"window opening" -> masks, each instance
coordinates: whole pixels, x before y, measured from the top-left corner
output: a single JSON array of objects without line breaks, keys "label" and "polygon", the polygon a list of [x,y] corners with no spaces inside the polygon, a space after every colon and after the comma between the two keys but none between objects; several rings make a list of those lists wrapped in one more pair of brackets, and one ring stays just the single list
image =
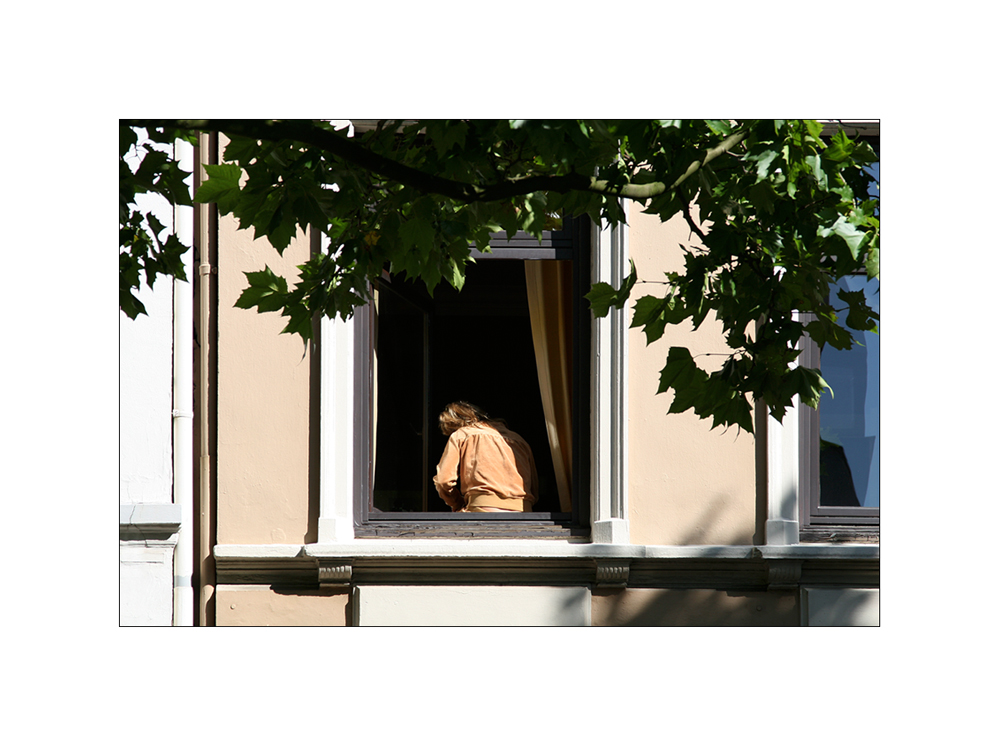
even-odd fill
[{"label": "window opening", "polygon": [[522,435],[532,448],[539,475],[540,494],[534,512],[559,511],[558,493],[546,428],[530,322],[523,260],[491,259],[468,265],[465,288],[460,292],[442,284],[431,298],[422,282],[385,276],[379,286],[376,331],[376,427],[373,509],[385,512],[450,512],[430,483],[447,440],[437,428],[437,415],[447,403],[460,399],[475,403]]}]

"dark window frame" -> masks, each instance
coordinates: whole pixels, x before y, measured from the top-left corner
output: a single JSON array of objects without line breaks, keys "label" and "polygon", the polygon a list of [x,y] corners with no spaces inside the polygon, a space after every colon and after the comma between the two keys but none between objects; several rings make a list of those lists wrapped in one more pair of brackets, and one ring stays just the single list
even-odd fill
[{"label": "dark window frame", "polygon": [[526,538],[587,539],[590,533],[590,429],[591,313],[583,294],[589,289],[591,281],[592,225],[587,217],[565,220],[563,229],[544,231],[541,243],[528,233],[519,233],[508,239],[504,233],[493,237],[490,255],[473,250],[473,256],[487,264],[491,259],[546,259],[573,260],[573,474],[573,504],[571,512],[557,512],[457,514],[453,512],[398,512],[377,510],[374,506],[374,463],[372,459],[374,440],[374,369],[371,354],[375,337],[375,317],[368,315],[360,350],[368,354],[358,360],[363,384],[361,417],[363,425],[362,462],[366,476],[355,502],[354,525],[356,538]]},{"label": "dark window frame", "polygon": [[[820,505],[820,419],[818,410],[800,404],[798,418],[799,442],[799,485],[798,489],[800,541],[805,542],[836,541],[877,542],[879,538],[880,520],[880,508],[874,508]],[[819,367],[820,355],[818,346],[808,338],[798,360],[802,366],[814,368]],[[803,323],[807,323],[813,316],[802,316]]]}]

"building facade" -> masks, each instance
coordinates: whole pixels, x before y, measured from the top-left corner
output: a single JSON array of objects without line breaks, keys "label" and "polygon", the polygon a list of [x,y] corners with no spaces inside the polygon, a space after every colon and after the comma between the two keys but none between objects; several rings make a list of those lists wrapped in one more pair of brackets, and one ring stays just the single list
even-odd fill
[{"label": "building facade", "polygon": [[[667,415],[670,396],[655,394],[670,345],[713,358],[728,351],[720,329],[708,322],[694,331],[679,326],[648,347],[642,331],[629,329],[631,306],[598,320],[573,302],[592,281],[618,283],[634,261],[640,280],[654,281],[679,268],[689,230],[684,219],[663,223],[628,206],[628,225],[614,228],[575,223],[553,228],[542,245],[515,238],[478,262],[468,298],[442,296],[431,305],[396,280],[386,280],[375,301],[346,322],[323,320],[311,344],[283,334],[279,316],[234,308],[248,273],[268,266],[289,276],[325,239],[303,232],[281,256],[208,206],[196,207],[190,229],[195,251],[189,290],[191,341],[178,332],[171,351],[190,352],[191,411],[171,405],[171,417],[187,437],[173,436],[173,454],[183,450],[191,469],[186,493],[149,507],[122,498],[122,624],[139,621],[129,613],[144,606],[126,572],[137,545],[161,537],[160,574],[175,557],[173,622],[201,625],[347,625],[755,626],[878,625],[879,617],[878,512],[848,512],[817,525],[807,503],[808,488],[818,482],[820,441],[802,410],[793,409],[780,424],[757,409],[754,432],[714,429],[691,413]],[[441,445],[432,424],[443,403],[459,397],[477,401],[528,437],[538,459],[545,498],[532,514],[446,514],[427,483]],[[482,367],[465,375],[441,361],[478,337],[525,368]],[[560,308],[564,340],[541,347],[533,319],[552,320]],[[217,158],[218,145],[206,135],[192,159],[201,164]],[[126,514],[156,521],[138,544]],[[133,412],[123,369],[122,444]],[[535,273],[543,273],[544,306],[530,301]],[[135,344],[122,333],[122,363],[134,362]],[[565,395],[565,429],[552,415]],[[877,369],[864,406],[877,397]],[[489,352],[469,351],[469,359],[481,364]],[[471,338],[463,326],[485,333]],[[143,322],[123,322],[123,332]]]}]

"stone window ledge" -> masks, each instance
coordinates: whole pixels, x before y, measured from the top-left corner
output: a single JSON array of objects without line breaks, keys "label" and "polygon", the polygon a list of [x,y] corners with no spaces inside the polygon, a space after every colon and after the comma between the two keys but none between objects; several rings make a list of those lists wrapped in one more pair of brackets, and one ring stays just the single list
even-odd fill
[{"label": "stone window ledge", "polygon": [[151,539],[166,539],[178,533],[181,527],[182,511],[179,505],[171,503],[138,503],[134,504],[120,504],[120,540]]}]

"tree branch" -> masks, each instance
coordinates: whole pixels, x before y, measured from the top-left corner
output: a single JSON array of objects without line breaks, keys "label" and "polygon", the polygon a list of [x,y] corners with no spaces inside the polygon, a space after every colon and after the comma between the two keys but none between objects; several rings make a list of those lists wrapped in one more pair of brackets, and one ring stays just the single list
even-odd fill
[{"label": "tree branch", "polygon": [[707,243],[707,239],[705,234],[701,230],[694,221],[687,204],[682,204],[682,212],[691,230],[698,235],[702,242]]},{"label": "tree branch", "polygon": [[122,121],[126,124],[141,127],[173,127],[189,130],[214,131],[267,141],[292,140],[320,148],[334,155],[380,175],[429,193],[434,193],[465,202],[473,200],[468,194],[472,186],[425,173],[379,155],[355,143],[336,132],[324,129],[308,121],[296,120],[241,120],[210,119],[206,120],[146,120]]},{"label": "tree branch", "polygon": [[465,203],[497,201],[538,191],[565,193],[577,190],[630,199],[645,200],[676,189],[701,168],[743,140],[747,134],[743,131],[734,132],[717,146],[707,151],[703,159],[693,161],[686,171],[668,187],[664,182],[616,185],[607,181],[574,173],[567,175],[550,175],[515,178],[491,185],[482,186],[456,181],[427,173],[376,154],[334,131],[327,130],[306,120],[243,120],[207,119],[203,120],[123,120],[123,124],[138,127],[171,127],[186,130],[215,131],[256,139],[273,141],[292,140],[319,148],[370,171],[427,193],[437,194]]}]

